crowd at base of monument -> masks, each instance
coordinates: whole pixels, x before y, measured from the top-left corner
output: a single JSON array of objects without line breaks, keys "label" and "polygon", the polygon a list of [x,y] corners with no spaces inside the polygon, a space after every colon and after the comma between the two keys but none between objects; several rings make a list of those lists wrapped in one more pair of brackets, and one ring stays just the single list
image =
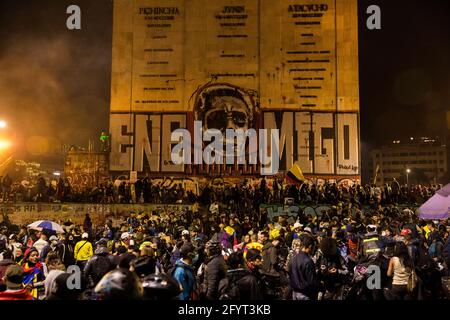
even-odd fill
[{"label": "crowd at base of monument", "polygon": [[[323,210],[320,215],[309,215],[300,209],[296,216],[282,215],[270,217],[266,209],[259,212],[260,201],[274,191],[262,183],[252,192],[246,186],[239,186],[236,196],[219,190],[207,189],[199,199],[200,210],[193,211],[188,207],[173,208],[167,207],[156,208],[151,212],[132,212],[116,226],[109,219],[105,224],[95,225],[88,214],[81,225],[69,221],[62,221],[63,233],[56,233],[53,229],[34,230],[5,221],[1,222],[0,237],[0,300],[109,300],[120,299],[225,301],[230,300],[252,301],[305,300],[440,300],[449,298],[450,272],[450,224],[448,219],[422,221],[408,207],[401,210],[392,202],[402,195],[396,185],[394,194],[387,192],[375,197],[373,208],[362,213],[359,202],[345,195],[342,188],[337,194],[336,205]],[[292,196],[294,204],[303,205],[303,191],[308,200],[316,198],[316,193],[302,188],[288,189],[285,195]]]}]

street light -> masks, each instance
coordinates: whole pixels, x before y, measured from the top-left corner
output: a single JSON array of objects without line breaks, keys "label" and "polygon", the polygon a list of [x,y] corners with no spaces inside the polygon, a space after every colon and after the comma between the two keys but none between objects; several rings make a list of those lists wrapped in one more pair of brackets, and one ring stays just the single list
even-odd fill
[{"label": "street light", "polygon": [[409,187],[409,173],[412,171],[409,169],[410,168],[406,169],[406,172],[407,184]]},{"label": "street light", "polygon": [[11,142],[7,140],[0,140],[0,151],[4,149],[6,149],[10,147],[11,146]]},{"label": "street light", "polygon": [[0,129],[6,128],[7,124],[6,121],[2,120],[0,120]]}]

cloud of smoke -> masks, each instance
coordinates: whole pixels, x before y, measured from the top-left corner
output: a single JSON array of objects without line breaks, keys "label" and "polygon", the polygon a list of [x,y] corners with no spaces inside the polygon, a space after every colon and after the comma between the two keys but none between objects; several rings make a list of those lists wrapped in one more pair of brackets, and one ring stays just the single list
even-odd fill
[{"label": "cloud of smoke", "polygon": [[[58,8],[58,21],[51,21],[52,14],[39,17],[35,32],[30,28],[34,24],[14,25],[14,21],[9,21],[15,33],[0,41],[0,117],[6,118],[12,131],[14,131],[16,149],[21,156],[27,156],[44,152],[51,153],[60,152],[62,144],[87,146],[89,139],[97,141],[101,130],[108,128],[111,38],[102,34],[110,32],[110,21],[105,17],[102,22],[89,25],[85,18],[85,30],[77,33],[65,29],[65,11]],[[41,145],[36,145],[36,141],[40,141]]]}]

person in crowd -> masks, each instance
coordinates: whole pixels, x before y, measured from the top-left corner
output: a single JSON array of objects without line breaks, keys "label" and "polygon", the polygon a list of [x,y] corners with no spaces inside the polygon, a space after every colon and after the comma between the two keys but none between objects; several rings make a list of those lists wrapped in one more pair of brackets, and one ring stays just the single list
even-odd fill
[{"label": "person in crowd", "polygon": [[41,252],[40,257],[41,261],[45,261],[46,258],[49,252],[55,252],[59,254],[59,250],[58,237],[55,235],[53,235],[49,238],[50,244],[44,247]]},{"label": "person in crowd", "polygon": [[6,285],[3,280],[5,273],[7,269],[10,265],[14,265],[16,264],[14,260],[13,253],[9,250],[4,250],[2,256],[2,260],[0,260],[0,292],[6,290]]},{"label": "person in crowd", "polygon": [[192,268],[193,258],[193,254],[191,247],[187,245],[183,245],[180,249],[181,258],[177,260],[174,269],[171,273],[173,278],[178,282],[182,289],[182,291],[179,296],[179,300],[192,300],[194,292],[197,288],[194,272]]},{"label": "person in crowd", "polygon": [[36,248],[40,256],[44,247],[48,246],[49,244],[47,240],[48,239],[46,234],[42,232],[39,237],[39,240],[38,240],[33,243],[33,247]]},{"label": "person in crowd", "polygon": [[6,270],[4,276],[4,281],[6,286],[6,290],[0,292],[0,300],[33,300],[33,296],[32,296],[27,288],[23,286],[24,278],[24,272],[23,268],[15,264],[10,264]]},{"label": "person in crowd", "polygon": [[410,281],[411,274],[414,272],[414,266],[411,258],[408,252],[406,245],[402,242],[399,242],[396,244],[394,256],[390,260],[387,275],[392,278],[392,286],[390,292],[390,299],[395,300],[405,300],[405,299],[409,293],[408,290],[408,281]]},{"label": "person in crowd", "polygon": [[22,265],[23,271],[23,282],[24,286],[28,288],[31,292],[32,297],[36,300],[39,299],[39,292],[42,291],[44,283],[43,282],[45,279],[44,269],[44,265],[39,259],[39,251],[34,247],[30,247],[25,253],[24,261]]},{"label": "person in crowd", "polygon": [[316,269],[318,272],[318,278],[321,283],[323,298],[325,300],[339,300],[342,296],[342,291],[346,282],[346,278],[349,273],[344,257],[339,253],[336,239],[330,237],[326,237],[321,240],[315,257]]},{"label": "person in crowd", "polygon": [[92,221],[89,214],[87,213],[85,216],[85,218],[83,224],[83,231],[87,233],[88,233],[89,237],[93,236],[92,235],[93,230],[92,229]]},{"label": "person in crowd", "polygon": [[269,276],[276,276],[280,275],[276,269],[277,259],[277,249],[269,239],[269,235],[267,231],[262,231],[258,233],[259,243],[263,244],[262,251],[262,257],[263,263],[261,267],[261,273],[265,274]]},{"label": "person in crowd", "polygon": [[294,294],[292,296],[293,300],[317,300],[319,285],[314,263],[311,257],[315,249],[315,240],[309,235],[302,235],[300,239],[301,243],[301,248],[300,252],[292,257],[289,267],[290,284]]},{"label": "person in crowd", "polygon": [[76,243],[74,250],[74,258],[77,264],[83,271],[85,267],[88,260],[92,257],[93,253],[93,249],[92,244],[88,241],[89,235],[88,233],[83,233],[80,241]]},{"label": "person in crowd", "polygon": [[60,240],[58,252],[61,260],[67,269],[70,265],[76,264],[75,263],[74,247],[73,240],[73,235],[63,234],[60,235]]},{"label": "person in crowd", "polygon": [[[229,269],[226,274],[226,277],[219,282],[219,300],[240,300],[244,301],[255,300],[263,300],[263,290],[261,281],[256,277],[254,272],[256,272],[254,265],[252,265],[253,270],[249,270],[244,259],[242,251],[232,252],[227,261]],[[261,256],[259,252],[252,250],[247,259],[250,263],[254,263],[258,258],[261,262]]]},{"label": "person in crowd", "polygon": [[383,244],[377,231],[377,226],[370,223],[367,227],[367,233],[364,235],[361,246],[361,251],[360,255],[363,260],[367,261],[375,258],[379,254],[383,247]]},{"label": "person in crowd", "polygon": [[[410,201],[424,201],[442,187],[402,186],[398,189],[394,183],[377,188],[373,186],[344,185],[326,182],[320,186],[307,183],[300,185],[279,186],[277,198],[283,203],[285,198],[291,203],[300,207],[312,203],[323,207],[314,215],[301,208],[295,217],[260,208],[261,204],[271,204],[275,197],[269,180],[262,184],[246,182],[218,188],[212,185],[200,190],[198,195],[189,194],[181,185],[175,184],[173,188],[149,179],[140,179],[140,186],[133,188],[131,183],[123,184],[123,202],[139,201],[136,192],[141,192],[141,201],[165,204],[146,212],[121,213],[122,221],[106,220],[97,225],[94,220],[77,222],[68,220],[61,223],[66,232],[55,239],[51,230],[36,232],[4,220],[0,228],[0,271],[15,262],[24,267],[25,276],[33,280],[27,285],[35,298],[58,299],[104,299],[114,283],[112,276],[132,284],[135,275],[140,283],[171,277],[183,291],[173,294],[183,299],[237,299],[241,300],[268,299],[320,299],[331,300],[361,298],[366,295],[353,295],[359,270],[373,265],[380,267],[383,288],[393,287],[392,290],[378,290],[375,299],[401,299],[440,299],[444,294],[443,277],[448,276],[450,251],[447,219],[427,222],[418,218]],[[86,280],[86,288],[71,297],[56,280],[68,275],[64,272],[74,263],[81,267],[81,274]],[[71,200],[75,202],[102,201],[103,197],[92,197],[94,193],[77,186],[65,187],[62,179],[63,188],[61,196],[56,192],[57,201]],[[396,243],[403,243],[417,275],[416,287],[413,291],[408,290],[415,277],[412,271],[404,293],[401,263],[405,260]],[[47,190],[51,183],[42,176],[40,182],[47,189],[32,201],[49,201],[53,196]],[[165,207],[177,202],[195,204],[188,208]],[[123,270],[111,276],[110,268]],[[106,269],[103,257],[112,261]],[[94,288],[105,279],[97,294]],[[45,290],[41,284],[45,278]],[[5,283],[0,289],[6,290]]]},{"label": "person in crowd", "polygon": [[217,300],[218,296],[218,289],[220,280],[224,278],[226,274],[227,266],[225,262],[224,258],[222,254],[222,248],[219,242],[215,241],[208,241],[205,249],[207,256],[205,263],[206,267],[205,266],[204,282],[202,288],[205,299],[210,300]]},{"label": "person in crowd", "polygon": [[96,243],[96,248],[94,254],[87,262],[84,271],[84,273],[88,280],[88,283],[93,287],[95,287],[102,277],[110,271],[114,269],[116,265],[112,255],[110,255],[107,248],[107,244],[106,240],[101,240]]},{"label": "person in crowd", "polygon": [[55,275],[48,284],[48,290],[45,297],[46,300],[63,300],[70,301],[81,300],[84,293],[87,287],[86,281],[84,275],[80,275],[79,286],[71,287],[68,286],[71,281],[70,277],[73,276],[71,273],[62,272],[62,271],[60,272],[55,274]]},{"label": "person in crowd", "polygon": [[135,273],[125,268],[121,268],[119,267],[107,273],[96,286],[94,290],[97,295],[99,300],[110,300],[114,301],[133,300],[140,300],[143,298],[144,290],[141,282]]}]

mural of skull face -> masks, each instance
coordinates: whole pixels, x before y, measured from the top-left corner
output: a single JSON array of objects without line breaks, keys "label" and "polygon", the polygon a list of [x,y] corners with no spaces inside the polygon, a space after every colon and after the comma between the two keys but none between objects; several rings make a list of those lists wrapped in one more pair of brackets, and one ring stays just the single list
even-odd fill
[{"label": "mural of skull face", "polygon": [[257,109],[254,98],[255,93],[227,84],[214,84],[204,87],[198,94],[195,103],[195,117],[197,121],[202,121],[203,126],[203,130],[214,129],[220,130],[225,137],[225,129],[239,129],[246,130],[254,127]]},{"label": "mural of skull face", "polygon": [[217,96],[212,98],[212,108],[205,112],[204,121],[203,125],[205,129],[210,128],[216,128],[223,132],[227,129],[240,129],[247,130],[249,126],[249,118],[248,109],[243,101],[233,96]]}]

